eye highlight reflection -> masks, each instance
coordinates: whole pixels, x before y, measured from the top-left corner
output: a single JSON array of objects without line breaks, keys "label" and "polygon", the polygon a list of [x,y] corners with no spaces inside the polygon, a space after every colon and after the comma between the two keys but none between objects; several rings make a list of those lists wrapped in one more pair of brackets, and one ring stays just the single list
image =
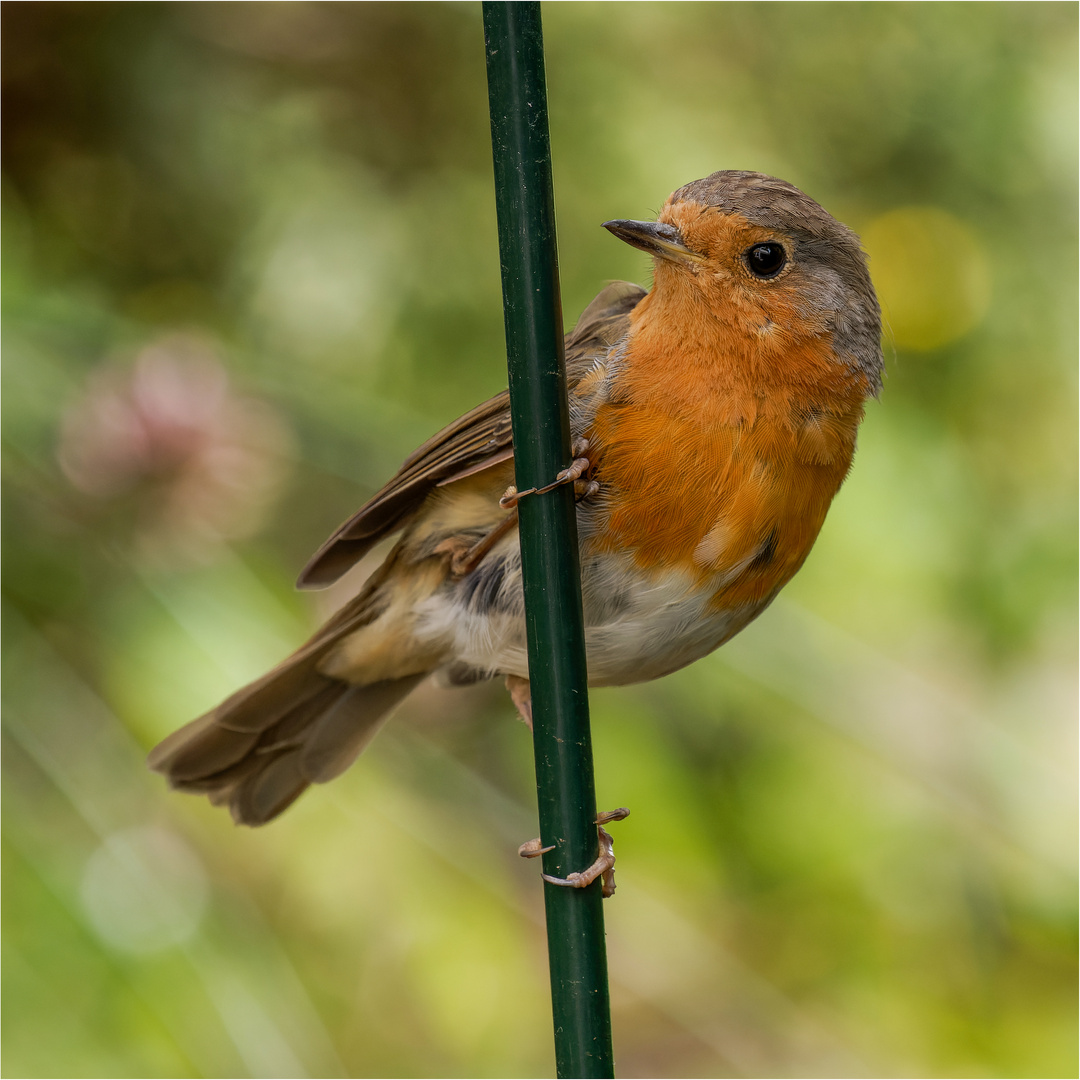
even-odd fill
[{"label": "eye highlight reflection", "polygon": [[744,255],[745,262],[753,275],[758,278],[766,280],[777,276],[783,269],[787,262],[787,254],[784,246],[777,242],[772,242],[755,244]]}]

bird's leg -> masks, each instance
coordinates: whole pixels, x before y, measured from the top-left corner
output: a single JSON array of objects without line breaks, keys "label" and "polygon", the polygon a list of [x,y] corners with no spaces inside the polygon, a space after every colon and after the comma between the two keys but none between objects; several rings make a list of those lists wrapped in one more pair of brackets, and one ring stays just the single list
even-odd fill
[{"label": "bird's leg", "polygon": [[437,554],[450,554],[450,575],[455,578],[462,578],[472,571],[490,551],[498,541],[516,526],[518,516],[515,508],[497,525],[475,543],[468,547],[460,537],[451,537],[441,542],[433,551]]},{"label": "bird's leg", "polygon": [[500,500],[500,506],[507,509],[514,507],[523,498],[530,495],[543,494],[565,484],[571,483],[575,485],[575,492],[579,500],[593,494],[599,489],[599,485],[592,481],[586,483],[583,492],[578,492],[578,482],[591,466],[591,461],[586,455],[589,448],[588,440],[580,438],[574,440],[571,449],[573,460],[570,466],[558,473],[555,480],[546,486],[519,491],[513,486],[509,487]]},{"label": "bird's leg", "polygon": [[[600,851],[599,855],[592,865],[582,872],[573,872],[563,879],[542,873],[543,879],[552,884],[576,888],[585,888],[599,877],[602,879],[602,897],[606,899],[615,893],[614,867],[615,861],[612,838],[602,826],[607,823],[624,819],[629,816],[630,811],[626,808],[619,808],[613,811],[601,813],[596,820]],[[553,849],[553,846],[541,847],[540,837],[519,846],[519,855],[526,858],[533,858]]]},{"label": "bird's leg", "polygon": [[505,684],[511,696],[512,700],[522,719],[532,732],[533,727],[531,698],[531,688],[529,680],[515,675],[506,675]]}]

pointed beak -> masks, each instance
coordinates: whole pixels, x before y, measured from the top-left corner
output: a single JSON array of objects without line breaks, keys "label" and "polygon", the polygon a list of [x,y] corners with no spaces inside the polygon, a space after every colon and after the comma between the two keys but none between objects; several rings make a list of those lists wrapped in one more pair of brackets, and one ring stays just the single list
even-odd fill
[{"label": "pointed beak", "polygon": [[672,226],[657,222],[629,220],[613,220],[604,223],[603,227],[620,239],[637,248],[669,261],[697,263],[703,261],[703,256],[686,246],[678,230]]}]

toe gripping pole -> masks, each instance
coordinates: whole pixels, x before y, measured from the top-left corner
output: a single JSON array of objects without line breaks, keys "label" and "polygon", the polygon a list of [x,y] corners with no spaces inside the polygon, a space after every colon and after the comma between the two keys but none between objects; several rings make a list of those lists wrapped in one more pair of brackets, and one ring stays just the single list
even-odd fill
[{"label": "toe gripping pole", "polygon": [[[540,10],[539,2],[483,2],[483,11],[517,489],[542,488],[571,463],[571,451]],[[520,500],[519,517],[540,826],[545,874],[562,879],[591,865],[598,851],[580,577],[573,484],[565,484]],[[583,890],[544,884],[558,1077],[614,1077],[601,889],[599,879]]]}]

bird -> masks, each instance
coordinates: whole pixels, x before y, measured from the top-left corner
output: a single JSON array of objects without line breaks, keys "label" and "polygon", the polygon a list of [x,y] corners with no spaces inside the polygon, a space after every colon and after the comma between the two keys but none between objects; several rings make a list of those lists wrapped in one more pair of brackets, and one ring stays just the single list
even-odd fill
[{"label": "bird", "polygon": [[[552,483],[574,483],[589,685],[621,685],[660,678],[714,651],[762,613],[808,557],[834,496],[850,470],[866,402],[882,390],[881,315],[858,236],[797,187],[762,173],[724,169],[677,189],[653,220],[618,219],[603,223],[609,233],[653,257],[652,288],[612,281],[586,308],[564,342],[574,460]],[[531,718],[516,503],[530,492],[516,492],[508,393],[503,391],[444,428],[409,456],[395,475],[321,546],[298,577],[300,589],[330,586],[383,538],[401,535],[355,596],[280,665],[159,743],[148,761],[178,791],[204,794],[242,825],[259,826],[280,815],[310,784],[328,782],[350,766],[403,698],[430,675],[453,687],[503,676],[524,719]]]}]

